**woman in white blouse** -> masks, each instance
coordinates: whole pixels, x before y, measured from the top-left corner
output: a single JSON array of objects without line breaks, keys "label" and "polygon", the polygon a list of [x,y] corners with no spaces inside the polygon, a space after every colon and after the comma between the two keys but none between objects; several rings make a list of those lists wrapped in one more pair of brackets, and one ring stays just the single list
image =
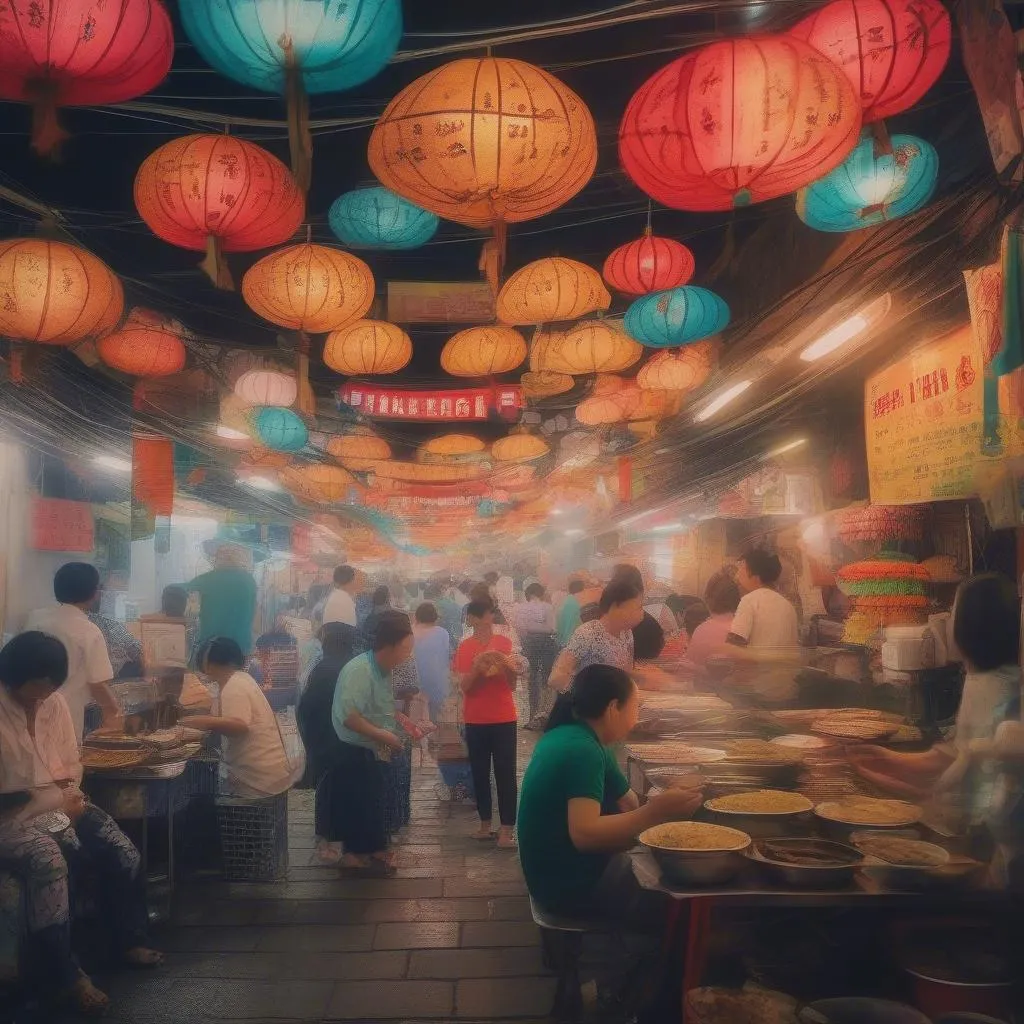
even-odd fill
[{"label": "woman in white blouse", "polygon": [[[69,1000],[80,1013],[97,1017],[106,1010],[109,1000],[78,967],[72,954],[68,889],[68,872],[84,862],[99,876],[101,904],[116,947],[125,962],[135,966],[158,966],[163,956],[145,945],[147,926],[145,883],[138,851],[105,812],[88,803],[79,787],[82,769],[74,724],[67,704],[58,691],[67,676],[68,656],[62,642],[46,633],[33,631],[17,635],[0,652],[0,865],[22,880],[27,912],[29,986],[40,994]],[[56,835],[42,829],[39,814],[62,810],[73,826]]]}]

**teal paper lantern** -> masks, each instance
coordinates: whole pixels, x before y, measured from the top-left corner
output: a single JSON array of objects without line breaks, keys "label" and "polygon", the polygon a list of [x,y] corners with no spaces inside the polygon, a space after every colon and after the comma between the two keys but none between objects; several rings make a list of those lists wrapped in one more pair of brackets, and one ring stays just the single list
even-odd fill
[{"label": "teal paper lantern", "polygon": [[938,154],[929,143],[917,137],[897,134],[891,136],[892,154],[876,153],[876,143],[872,133],[865,133],[849,157],[832,172],[798,191],[796,201],[797,214],[804,223],[816,230],[830,232],[849,232],[899,218],[922,208],[933,196],[938,176]]},{"label": "teal paper lantern", "polygon": [[379,73],[395,53],[402,33],[401,0],[179,0],[178,4],[185,33],[206,62],[232,80],[265,92],[285,94],[287,89],[287,67],[290,62],[298,69],[305,92],[312,94],[350,89],[367,81]]},{"label": "teal paper lantern", "polygon": [[428,242],[437,231],[440,221],[438,217],[382,186],[348,192],[336,199],[330,208],[328,218],[331,230],[343,243],[353,248],[400,250],[416,248]]},{"label": "teal paper lantern", "polygon": [[624,316],[624,328],[628,335],[645,346],[657,348],[679,347],[718,333],[726,327],[730,320],[730,310],[725,301],[713,291],[696,286],[684,286],[652,293],[634,301]]},{"label": "teal paper lantern", "polygon": [[304,448],[308,441],[308,430],[302,419],[290,409],[279,407],[266,406],[254,411],[252,415],[253,428],[258,440],[269,449],[285,452],[295,452]]}]

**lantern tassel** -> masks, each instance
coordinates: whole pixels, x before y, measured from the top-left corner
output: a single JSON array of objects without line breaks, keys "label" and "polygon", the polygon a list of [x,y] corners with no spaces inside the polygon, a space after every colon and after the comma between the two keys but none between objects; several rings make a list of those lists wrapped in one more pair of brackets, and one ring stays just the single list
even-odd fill
[{"label": "lantern tassel", "polygon": [[57,112],[57,83],[49,79],[45,79],[26,83],[25,94],[32,106],[32,129],[31,146],[41,156],[56,159],[59,155],[60,146],[69,136],[60,125]]},{"label": "lantern tassel", "polygon": [[496,297],[500,289],[503,270],[506,256],[507,238],[507,225],[502,221],[496,221],[493,227],[493,237],[484,242],[478,266],[491,288]]},{"label": "lantern tassel", "polygon": [[206,242],[206,255],[199,265],[203,271],[218,289],[235,291],[233,279],[223,253],[220,239],[213,235],[208,235]]},{"label": "lantern tassel", "polygon": [[292,173],[298,187],[303,194],[307,194],[311,183],[312,141],[309,125],[309,100],[303,85],[301,69],[295,57],[294,46],[290,36],[282,36],[278,41],[285,55],[286,94],[290,157]]}]

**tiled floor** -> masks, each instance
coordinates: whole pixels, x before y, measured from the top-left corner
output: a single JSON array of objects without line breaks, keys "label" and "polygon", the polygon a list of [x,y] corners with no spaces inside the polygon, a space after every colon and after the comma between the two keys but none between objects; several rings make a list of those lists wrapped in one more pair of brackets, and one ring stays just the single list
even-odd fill
[{"label": "tiled floor", "polygon": [[414,771],[412,825],[400,838],[398,875],[378,880],[340,879],[337,870],[308,866],[313,839],[311,793],[292,794],[289,878],[280,884],[202,883],[182,887],[177,896],[173,922],[156,936],[169,958],[159,973],[114,977],[108,987],[116,1002],[108,1019],[139,1024],[203,1021],[289,1022],[352,1021],[543,1021],[553,999],[554,979],[544,971],[517,855],[471,839],[476,823],[473,805],[441,803],[436,793],[437,770],[428,767]]}]

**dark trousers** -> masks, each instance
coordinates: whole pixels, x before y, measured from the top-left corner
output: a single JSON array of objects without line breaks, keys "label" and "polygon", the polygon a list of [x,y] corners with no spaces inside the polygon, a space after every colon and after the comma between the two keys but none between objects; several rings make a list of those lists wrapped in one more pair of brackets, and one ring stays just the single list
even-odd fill
[{"label": "dark trousers", "polygon": [[558,651],[556,639],[553,634],[530,633],[524,632],[522,636],[523,653],[529,663],[529,700],[531,717],[540,711],[542,691],[550,675]]},{"label": "dark trousers", "polygon": [[502,826],[513,827],[516,819],[517,801],[517,727],[515,722],[495,724],[465,724],[465,737],[472,773],[478,812],[481,821],[490,821],[492,816],[491,779],[492,762],[498,798],[499,817]]},{"label": "dark trousers", "polygon": [[386,825],[388,782],[387,765],[377,759],[373,750],[353,744],[341,742],[333,765],[321,782],[329,791],[330,817],[324,824],[323,838],[333,841],[342,841],[346,853],[361,855],[377,853],[388,848],[389,838]]}]

